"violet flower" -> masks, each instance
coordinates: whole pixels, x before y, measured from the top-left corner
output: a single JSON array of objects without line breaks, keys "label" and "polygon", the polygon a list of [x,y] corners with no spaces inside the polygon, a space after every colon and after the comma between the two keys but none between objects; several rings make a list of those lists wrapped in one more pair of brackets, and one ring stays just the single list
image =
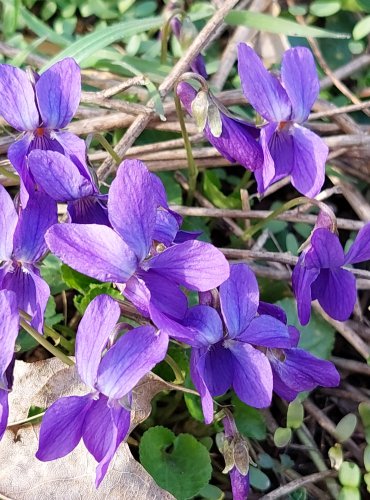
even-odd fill
[{"label": "violet flower", "polygon": [[47,250],[44,238],[45,233],[48,228],[57,222],[56,204],[44,193],[35,191],[29,199],[26,207],[20,211],[19,217],[11,198],[3,186],[0,186],[0,289],[12,290],[17,296],[18,307],[32,316],[31,325],[40,332],[42,332],[43,316],[50,293],[48,285],[41,277],[37,265]]},{"label": "violet flower", "polygon": [[167,318],[157,310],[151,309],[152,320],[160,329],[179,341],[185,342],[193,347],[191,355],[190,368],[192,380],[201,397],[202,407],[206,423],[211,423],[213,418],[213,405],[212,398],[224,394],[231,386],[239,398],[247,404],[259,408],[267,407],[271,402],[273,386],[273,379],[271,367],[268,358],[260,349],[273,348],[290,348],[290,341],[288,329],[283,323],[268,315],[257,315],[259,300],[258,282],[249,267],[243,264],[231,265],[230,276],[220,287],[219,294],[221,306],[221,316],[211,306],[199,305],[189,309],[181,323]]},{"label": "violet flower", "polygon": [[117,283],[123,294],[132,301],[142,314],[148,316],[148,306],[150,302],[172,317],[182,318],[187,308],[187,299],[178,286],[184,286],[192,290],[203,291],[216,287],[228,277],[229,271],[228,263],[222,253],[210,244],[193,240],[173,245],[163,250],[163,246],[155,243],[158,209],[158,184],[142,162],[135,160],[126,160],[118,170],[117,175],[110,188],[108,199],[108,215],[112,228],[94,224],[61,224],[53,226],[46,235],[46,240],[51,251],[72,268],[102,281]]},{"label": "violet flower", "polygon": [[[207,98],[211,101],[211,105],[217,108],[221,122],[221,132],[216,134],[212,131],[213,127],[210,127],[209,118],[207,118],[203,132],[208,141],[228,160],[233,163],[237,163],[252,171],[256,171],[262,168],[263,162],[263,152],[261,146],[256,140],[259,136],[259,130],[251,124],[232,115],[212,97],[209,93]],[[185,82],[180,82],[177,86],[177,94],[188,113],[193,116],[192,108],[192,104],[197,95],[197,91],[189,84]]]},{"label": "violet flower", "polygon": [[270,184],[290,174],[293,186],[301,193],[309,197],[313,197],[319,193],[325,179],[325,164],[328,153],[328,148],[319,136],[300,125],[307,120],[310,111],[319,93],[319,82],[313,57],[310,51],[304,47],[292,48],[285,52],[282,63],[280,80],[266,70],[262,62],[251,47],[241,42],[238,47],[238,68],[244,94],[249,102],[255,109],[268,123],[261,129],[260,142],[263,150],[264,158],[263,168],[255,172],[259,192],[263,193]]},{"label": "violet flower", "polygon": [[[53,65],[40,76],[35,73],[28,73],[18,68],[5,64],[0,64],[0,114],[13,128],[24,133],[9,147],[8,154],[9,159],[19,174],[27,192],[33,187],[34,183],[27,166],[27,156],[33,149],[39,149],[56,151],[70,158],[81,166],[85,164],[85,142],[73,134],[61,130],[70,122],[76,111],[80,101],[81,83],[80,68],[72,58],[66,58]],[[27,199],[27,193],[22,189],[21,193],[23,204]]]},{"label": "violet flower", "polygon": [[12,376],[14,361],[14,348],[19,329],[19,319],[16,296],[12,291],[6,290],[0,290],[0,341],[1,345],[0,358],[0,440],[3,436],[7,426],[9,410],[8,405],[8,394],[12,387]]},{"label": "violet flower", "polygon": [[107,196],[100,193],[87,168],[80,166],[80,168],[69,158],[56,151],[52,151],[34,150],[29,154],[28,161],[29,168],[36,183],[53,199],[58,202],[66,202],[70,222],[76,223],[87,224],[95,223],[100,224],[109,225],[107,206]]},{"label": "violet flower", "polygon": [[118,447],[127,436],[130,426],[130,411],[123,406],[126,397],[144,375],[148,373],[156,364],[164,359],[168,345],[168,337],[164,332],[156,332],[152,326],[144,326],[130,330],[116,341],[103,355],[120,315],[119,305],[110,296],[100,295],[90,303],[80,323],[76,338],[76,363],[78,372],[82,380],[92,391],[88,395],[64,397],[52,404],[43,418],[40,434],[39,448],[35,456],[42,461],[48,461],[63,457],[72,451],[82,439],[87,449],[99,463],[96,470],[96,488],[100,484]]},{"label": "violet flower", "polygon": [[292,274],[292,286],[297,302],[298,316],[302,326],[310,321],[311,301],[317,300],[327,314],[334,319],[341,321],[347,320],[352,313],[356,299],[356,281],[354,276],[350,271],[343,269],[344,265],[362,262],[370,259],[370,224],[366,224],[359,232],[349,251],[345,255],[338,236],[325,227],[317,227],[313,232],[308,246],[301,254]]}]

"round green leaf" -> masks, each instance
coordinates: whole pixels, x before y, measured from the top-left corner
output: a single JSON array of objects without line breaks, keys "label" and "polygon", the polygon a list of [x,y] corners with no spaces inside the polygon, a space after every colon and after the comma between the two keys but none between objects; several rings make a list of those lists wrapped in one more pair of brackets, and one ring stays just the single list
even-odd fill
[{"label": "round green leaf", "polygon": [[347,486],[349,487],[356,488],[359,486],[361,479],[361,473],[360,469],[356,463],[345,461],[341,466],[339,470],[339,474],[338,474],[340,482],[343,486]]},{"label": "round green leaf", "polygon": [[354,431],[356,427],[357,423],[357,419],[356,415],[350,413],[343,417],[337,425],[335,431],[337,438],[339,442],[343,442],[350,438]]},{"label": "round green leaf", "polygon": [[312,2],[309,9],[310,13],[318,17],[327,17],[333,15],[339,11],[341,7],[341,2],[338,0],[317,0]]},{"label": "round green leaf", "polygon": [[292,431],[290,428],[286,428],[278,427],[275,432],[274,435],[274,442],[277,447],[281,448],[287,446],[289,443],[291,439],[292,435]]},{"label": "round green leaf", "polygon": [[266,474],[264,473],[259,469],[255,467],[251,466],[249,469],[249,475],[250,485],[254,488],[259,490],[260,491],[264,491],[270,488],[271,483],[270,480]]},{"label": "round green leaf", "polygon": [[355,40],[359,40],[363,38],[369,34],[370,32],[370,16],[366,16],[358,22],[355,26],[353,30],[353,37]]},{"label": "round green leaf", "polygon": [[304,416],[304,409],[302,404],[298,401],[294,401],[289,404],[287,414],[287,427],[289,427],[293,429],[295,429],[299,428],[302,424]]},{"label": "round green leaf", "polygon": [[367,445],[364,451],[364,465],[367,472],[370,472],[370,445]]},{"label": "round green leaf", "polygon": [[370,403],[364,402],[363,402],[359,404],[358,408],[361,419],[363,424],[365,428],[370,427]]},{"label": "round green leaf", "polygon": [[207,449],[192,436],[188,434],[181,434],[177,436],[170,430],[160,426],[151,428],[143,434],[140,444],[140,461],[145,468],[157,483],[157,484],[171,493],[179,500],[190,498],[198,494],[201,489],[208,484],[212,473],[211,461]]},{"label": "round green leaf", "polygon": [[361,500],[361,498],[360,491],[356,488],[347,486],[342,488],[339,494],[338,499],[339,500]]}]

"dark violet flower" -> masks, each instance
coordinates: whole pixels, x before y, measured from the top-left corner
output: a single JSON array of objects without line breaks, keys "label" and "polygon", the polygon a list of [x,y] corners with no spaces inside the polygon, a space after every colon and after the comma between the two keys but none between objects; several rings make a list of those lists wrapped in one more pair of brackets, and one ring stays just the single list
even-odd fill
[{"label": "dark violet flower", "polygon": [[356,281],[354,275],[349,271],[341,267],[347,264],[354,264],[370,259],[370,224],[366,224],[359,232],[349,251],[345,255],[338,236],[325,227],[317,227],[313,232],[308,246],[301,254],[292,274],[292,285],[297,302],[298,316],[302,326],[310,321],[311,301],[317,299],[319,303],[326,313],[334,319],[344,321],[349,318],[352,313],[356,299]]},{"label": "dark violet flower", "polygon": [[18,334],[19,326],[19,319],[16,296],[12,291],[6,290],[0,290],[0,342],[1,346],[0,355],[0,440],[6,431],[9,410],[8,405],[8,394],[12,387],[12,377],[14,358],[14,352],[15,342]]},{"label": "dark violet flower", "polygon": [[151,317],[158,327],[176,339],[192,346],[190,367],[192,380],[201,397],[203,411],[206,424],[213,421],[213,406],[212,397],[220,396],[232,387],[239,398],[245,403],[258,408],[267,407],[271,402],[273,386],[273,378],[270,363],[263,350],[267,348],[290,348],[289,332],[285,324],[268,315],[257,315],[259,300],[258,282],[249,267],[243,264],[231,265],[230,276],[220,287],[219,293],[221,306],[221,317],[214,308],[204,305],[200,305],[190,308],[180,323],[167,318],[157,310],[151,310]]},{"label": "dark violet flower", "polygon": [[48,228],[57,222],[57,216],[56,203],[44,193],[36,191],[31,195],[25,208],[21,210],[18,216],[11,198],[3,186],[0,186],[0,289],[12,290],[17,296],[18,307],[32,316],[31,325],[40,332],[42,332],[43,316],[50,293],[47,283],[41,278],[37,265],[47,250],[44,238],[45,233]]},{"label": "dark violet flower", "polygon": [[148,373],[156,364],[164,359],[168,345],[168,336],[164,333],[158,332],[151,326],[144,326],[130,330],[122,336],[103,354],[114,332],[120,313],[119,305],[108,295],[100,295],[90,303],[80,323],[76,338],[76,362],[78,372],[82,380],[93,392],[83,396],[63,397],[51,405],[43,418],[40,434],[39,448],[35,456],[40,460],[47,461],[63,457],[72,451],[82,439],[87,449],[99,463],[96,472],[96,486],[99,486],[118,447],[127,436],[130,426],[130,411],[123,406],[127,401],[127,396],[144,375]]},{"label": "dark violet flower", "polygon": [[109,225],[107,206],[107,196],[101,194],[88,169],[81,165],[79,167],[69,158],[58,152],[52,151],[34,150],[29,154],[28,161],[29,168],[37,185],[41,187],[51,198],[58,202],[66,202],[70,221],[74,223],[90,224],[92,223]]},{"label": "dark violet flower", "polygon": [[[132,301],[142,314],[147,315],[149,301],[164,312],[174,317],[181,318],[185,313],[188,301],[178,285],[184,286],[192,290],[203,291],[216,287],[228,277],[229,271],[228,263],[222,253],[210,244],[192,240],[169,246],[157,245],[158,229],[158,211],[163,212],[159,198],[159,183],[142,162],[135,160],[126,160],[118,170],[117,175],[110,188],[108,200],[108,215],[112,228],[94,224],[61,224],[53,226],[45,236],[50,249],[67,264],[78,271],[105,282],[116,282],[123,294]],[[176,235],[176,230],[169,239]]]},{"label": "dark violet flower", "polygon": [[[13,128],[24,133],[9,147],[8,154],[9,159],[19,174],[28,192],[33,186],[33,180],[29,173],[27,166],[27,156],[33,149],[39,149],[56,151],[69,157],[77,163],[85,164],[85,142],[73,134],[62,130],[71,120],[75,113],[80,102],[81,84],[80,68],[72,58],[66,58],[52,66],[40,76],[35,73],[28,73],[18,68],[5,64],[0,64],[0,114]],[[27,193],[22,190],[22,202],[26,201]]]},{"label": "dark violet flower", "polygon": [[222,421],[224,426],[225,436],[223,442],[223,446],[220,451],[223,453],[225,461],[225,466],[224,473],[229,473],[231,483],[233,500],[247,500],[250,486],[249,483],[249,457],[248,444],[239,433],[236,427],[235,421],[229,410],[223,410],[226,414]]},{"label": "dark violet flower", "polygon": [[[216,133],[210,123],[210,117],[209,108],[204,110],[207,117],[203,131],[205,136],[212,145],[228,160],[233,163],[237,162],[249,170],[255,171],[262,168],[263,162],[263,152],[261,146],[256,140],[259,136],[259,130],[251,124],[233,116],[224,108],[219,106],[215,99],[208,94],[208,98],[212,109],[217,111],[217,119],[221,121],[220,126],[220,131]],[[180,82],[177,86],[177,94],[188,113],[193,115],[192,104],[197,96],[197,91],[189,84],[185,82]]]},{"label": "dark violet flower", "polygon": [[285,52],[282,63],[280,80],[267,71],[253,49],[244,43],[238,45],[238,68],[244,94],[249,102],[262,117],[269,123],[261,128],[260,141],[264,156],[263,168],[255,172],[259,192],[263,193],[271,183],[290,175],[292,184],[300,192],[311,198],[318,194],[323,184],[325,176],[325,164],[328,153],[328,148],[319,136],[300,125],[307,120],[310,111],[319,93],[319,82],[313,57],[310,51],[303,47],[295,47]]}]

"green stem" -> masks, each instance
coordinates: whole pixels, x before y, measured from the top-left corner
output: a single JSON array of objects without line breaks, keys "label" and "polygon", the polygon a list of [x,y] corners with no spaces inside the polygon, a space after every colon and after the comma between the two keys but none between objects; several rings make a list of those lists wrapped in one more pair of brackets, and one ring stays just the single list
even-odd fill
[{"label": "green stem", "polygon": [[40,418],[43,417],[46,412],[45,410],[44,412],[37,414],[22,420],[16,422],[12,422],[12,423],[7,425],[7,427],[11,427],[23,425],[23,424],[31,422]]},{"label": "green stem", "polygon": [[167,55],[168,51],[167,49],[169,36],[172,30],[171,27],[171,20],[176,16],[180,14],[183,16],[184,15],[184,11],[180,9],[175,9],[172,13],[171,15],[166,21],[161,31],[161,53],[160,60],[161,64],[165,64],[167,61]]},{"label": "green stem", "polygon": [[176,93],[176,88],[174,97],[176,109],[181,129],[183,139],[187,156],[188,166],[189,188],[187,198],[187,204],[191,206],[196,188],[196,185],[198,173],[198,170],[193,157],[192,149],[188,134],[186,128],[183,111],[180,100]]},{"label": "green stem", "polygon": [[118,165],[120,164],[122,160],[121,159],[103,135],[99,133],[95,133],[94,136],[99,142],[103,148],[107,151],[116,163]]},{"label": "green stem", "polygon": [[171,356],[167,355],[166,356],[164,360],[171,368],[176,378],[173,382],[173,384],[181,384],[184,382],[184,378],[180,368],[173,358]]},{"label": "green stem", "polygon": [[41,345],[52,354],[59,359],[69,366],[73,366],[75,364],[73,360],[69,358],[69,357],[59,350],[49,342],[48,342],[44,336],[43,336],[32,327],[22,318],[20,320],[20,326],[25,330]]},{"label": "green stem", "polygon": [[[50,337],[59,344],[63,347],[69,352],[73,350],[73,346],[71,342],[70,342],[47,325],[44,325],[43,329],[46,335]],[[22,310],[19,310],[20,317],[27,321],[31,321],[33,319],[32,318],[29,314]]]}]

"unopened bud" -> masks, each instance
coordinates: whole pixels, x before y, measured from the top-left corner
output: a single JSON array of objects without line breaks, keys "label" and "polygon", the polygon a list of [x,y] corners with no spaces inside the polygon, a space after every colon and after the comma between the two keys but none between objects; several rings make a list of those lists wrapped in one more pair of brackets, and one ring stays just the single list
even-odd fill
[{"label": "unopened bud", "polygon": [[191,104],[192,115],[200,132],[203,132],[207,122],[209,103],[208,94],[205,90],[200,90]]},{"label": "unopened bud", "polygon": [[331,467],[336,470],[338,471],[340,468],[343,462],[343,455],[342,446],[338,443],[337,442],[334,446],[329,449],[328,454],[330,461]]},{"label": "unopened bud", "polygon": [[208,108],[208,124],[211,132],[214,137],[220,137],[222,133],[222,120],[220,111],[216,104],[214,102],[210,102]]}]

